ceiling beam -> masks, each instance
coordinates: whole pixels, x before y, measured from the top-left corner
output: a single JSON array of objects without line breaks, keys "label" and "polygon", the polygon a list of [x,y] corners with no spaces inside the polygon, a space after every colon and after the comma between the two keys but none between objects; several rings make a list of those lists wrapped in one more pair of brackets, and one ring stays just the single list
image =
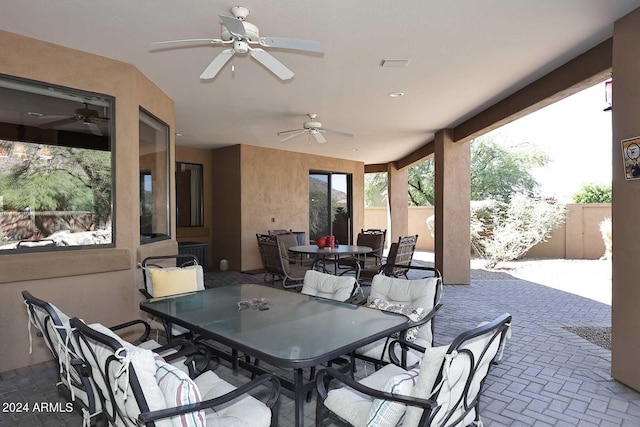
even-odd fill
[{"label": "ceiling beam", "polygon": [[371,164],[365,165],[365,173],[376,173],[387,172],[388,168],[388,167],[386,163],[381,163],[383,164]]},{"label": "ceiling beam", "polygon": [[[587,88],[610,77],[612,69],[612,55],[613,39],[610,38],[559,67],[532,83],[453,128],[453,142],[460,142],[469,140],[505,125]],[[395,162],[397,169],[410,166],[433,154],[433,139],[418,149]]]},{"label": "ceiling beam", "polygon": [[509,123],[563,99],[602,81],[611,76],[613,39],[610,38],[561,66],[473,117],[454,127],[454,142],[469,140]]}]

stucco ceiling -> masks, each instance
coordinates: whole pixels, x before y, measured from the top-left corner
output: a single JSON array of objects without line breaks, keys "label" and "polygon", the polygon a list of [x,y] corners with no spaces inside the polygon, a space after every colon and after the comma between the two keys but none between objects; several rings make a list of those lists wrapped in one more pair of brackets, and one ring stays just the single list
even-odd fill
[{"label": "stucco ceiling", "polygon": [[[614,21],[640,6],[640,0],[402,0],[347,0],[214,1],[208,0],[120,0],[98,1],[58,0],[24,0],[4,2],[0,11],[0,29],[85,51],[133,64],[176,102],[177,145],[215,148],[240,143],[361,161],[367,164],[398,160],[431,140],[436,130],[452,127],[612,36]],[[220,38],[220,15],[230,15],[229,8],[239,4],[252,10],[247,20],[260,27],[260,35],[315,40],[324,44],[324,54],[298,53],[281,49],[268,50],[295,73],[295,78],[283,82],[246,55],[237,55],[219,74],[214,80],[200,81],[199,74],[223,48],[207,45],[159,50],[151,47],[153,41],[190,38]],[[303,135],[282,143],[276,132],[300,127],[312,111],[327,128],[353,133],[355,138],[327,135],[328,143],[320,145]],[[410,59],[407,68],[381,68],[382,59]],[[403,98],[389,98],[388,92],[405,92]]]}]

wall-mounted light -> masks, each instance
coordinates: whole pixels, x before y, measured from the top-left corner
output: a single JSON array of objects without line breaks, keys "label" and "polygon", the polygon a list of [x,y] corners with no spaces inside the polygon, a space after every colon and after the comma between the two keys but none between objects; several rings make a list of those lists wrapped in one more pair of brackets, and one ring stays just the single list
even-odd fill
[{"label": "wall-mounted light", "polygon": [[609,105],[602,111],[611,111],[612,109],[612,80],[608,80],[610,81],[605,82],[605,102]]}]

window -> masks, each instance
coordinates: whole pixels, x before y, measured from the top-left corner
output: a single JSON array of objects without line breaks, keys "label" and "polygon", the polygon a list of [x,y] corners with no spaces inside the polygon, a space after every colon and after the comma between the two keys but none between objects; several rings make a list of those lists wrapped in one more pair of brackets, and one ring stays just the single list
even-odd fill
[{"label": "window", "polygon": [[147,112],[141,109],[139,115],[139,140],[140,196],[140,240],[142,244],[170,238],[169,189],[169,126]]},{"label": "window", "polygon": [[0,75],[0,255],[19,252],[53,250],[72,247],[113,247],[113,161],[114,99],[106,95],[86,92]]},{"label": "window", "polygon": [[188,227],[203,226],[203,165],[190,163],[176,162],[176,191],[177,227]]}]

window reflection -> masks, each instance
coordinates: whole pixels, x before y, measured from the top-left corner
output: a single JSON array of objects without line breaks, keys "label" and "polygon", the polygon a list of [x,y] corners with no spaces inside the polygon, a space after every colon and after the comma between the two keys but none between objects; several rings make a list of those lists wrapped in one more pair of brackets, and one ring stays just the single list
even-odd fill
[{"label": "window reflection", "polygon": [[177,226],[182,227],[203,226],[203,164],[176,162],[176,186],[177,220]]},{"label": "window reflection", "polygon": [[112,228],[112,169],[113,99],[108,96],[74,90],[0,75],[0,253],[34,250],[54,250],[62,247],[108,245],[113,245]]},{"label": "window reflection", "polygon": [[170,237],[169,194],[169,126],[147,112],[140,109],[139,132],[140,138],[139,145],[140,191],[140,224],[141,244]]}]

